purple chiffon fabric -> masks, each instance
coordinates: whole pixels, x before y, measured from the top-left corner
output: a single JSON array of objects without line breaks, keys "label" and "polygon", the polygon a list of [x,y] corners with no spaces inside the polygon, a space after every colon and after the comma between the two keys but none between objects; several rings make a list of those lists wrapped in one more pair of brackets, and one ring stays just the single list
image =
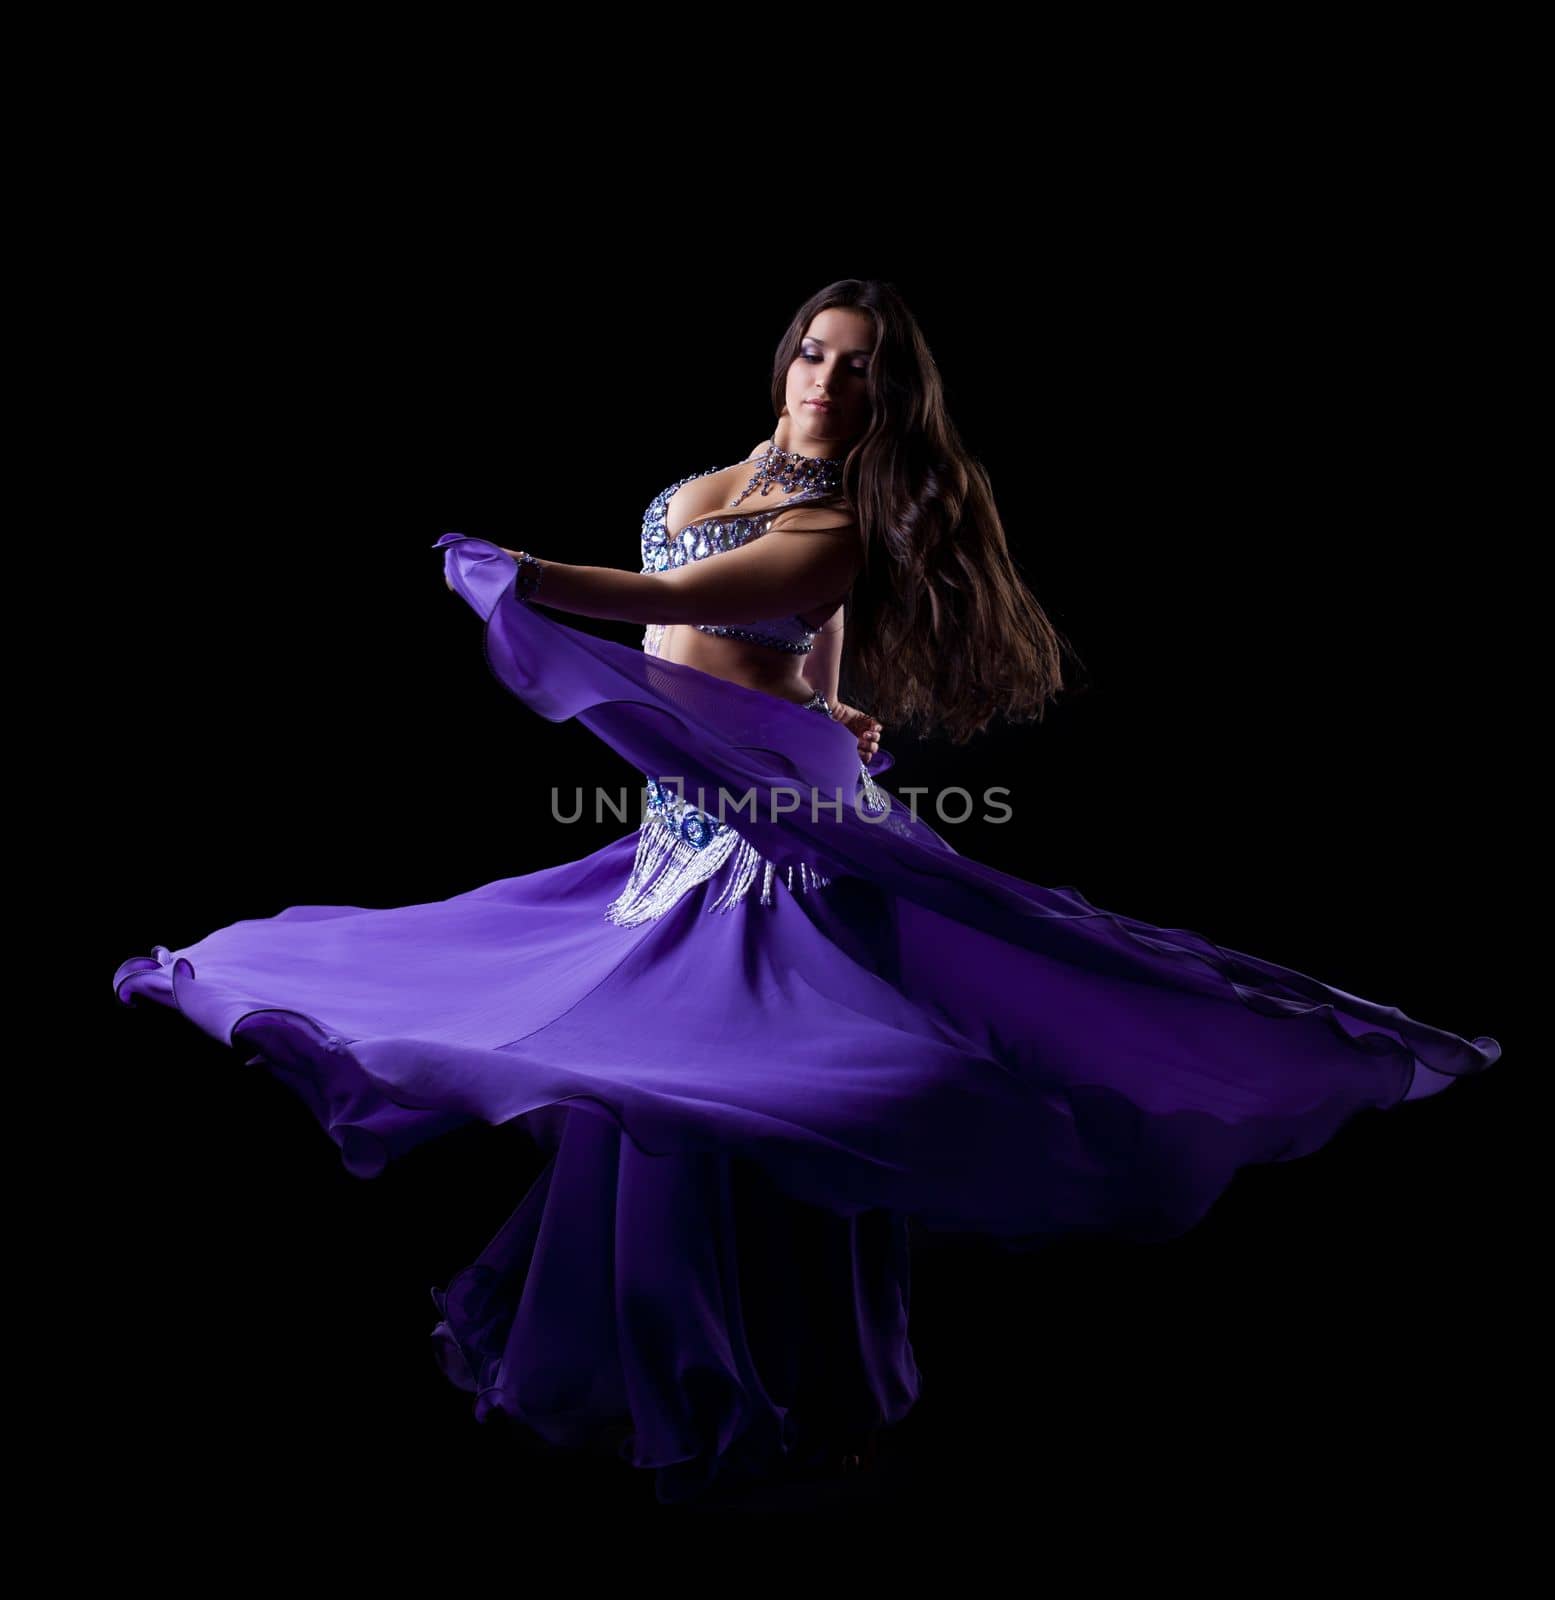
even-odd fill
[{"label": "purple chiffon fabric", "polygon": [[725,794],[737,830],[778,867],[822,865],[829,885],[712,911],[716,881],[691,887],[660,919],[622,927],[605,916],[633,866],[636,830],[585,857],[436,902],[402,907],[298,906],[121,964],[113,981],[120,1000],[164,1003],[291,1084],[361,1178],[461,1123],[523,1120],[551,1161],[478,1261],[437,1292],[436,1354],[449,1378],[477,1395],[477,1416],[500,1412],[561,1443],[613,1439],[624,1460],[656,1470],[662,1500],[902,1418],[920,1390],[910,1344],[907,1227],[978,1234],[1023,1249],[1078,1232],[1157,1241],[1191,1229],[1242,1167],[1311,1153],[1360,1110],[1426,1097],[1499,1059],[1494,1038],[1464,1039],[1260,958],[1094,907],[1076,889],[1040,887],[963,856],[899,801],[882,820],[855,804],[863,777],[853,736],[817,712],[583,632],[514,597],[514,560],[489,542],[452,533],[439,540],[449,581],[483,621],[485,658],[498,679],[545,720],[577,719],[643,775],[674,783],[708,811]]}]

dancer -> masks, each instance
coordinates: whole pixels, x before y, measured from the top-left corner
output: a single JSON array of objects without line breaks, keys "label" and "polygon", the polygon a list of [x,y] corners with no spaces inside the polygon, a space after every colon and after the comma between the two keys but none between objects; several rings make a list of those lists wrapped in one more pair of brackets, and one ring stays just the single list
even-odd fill
[{"label": "dancer", "polygon": [[[948,419],[936,367],[910,311],[890,284],[843,279],[804,303],[779,344],[773,378],[774,433],[753,450],[669,484],[648,503],[635,570],[588,566],[454,532],[438,539],[447,584],[479,617],[487,666],[524,705],[552,723],[575,718],[643,776],[641,824],[586,857],[434,902],[386,909],[300,905],[122,963],[113,978],[119,999],[168,1005],[294,1087],[359,1177],[470,1121],[522,1125],[549,1160],[478,1260],[435,1292],[434,1353],[482,1420],[502,1416],[562,1445],[607,1447],[654,1476],[660,1500],[690,1499],[719,1481],[864,1462],[876,1432],[908,1414],[922,1383],[909,1339],[910,1226],[1030,1248],[1078,1233],[1157,1241],[1191,1229],[1242,1168],[1313,1152],[1360,1110],[1426,1097],[1499,1059],[1494,1038],[1463,1038],[1264,959],[1094,906],[1076,890],[1033,884],[960,854],[885,784],[884,729],[909,727],[962,744],[997,718],[1037,722],[1063,689],[1070,650],[1012,565],[990,483]],[[642,625],[641,649],[598,638],[560,619],[567,614]]]}]

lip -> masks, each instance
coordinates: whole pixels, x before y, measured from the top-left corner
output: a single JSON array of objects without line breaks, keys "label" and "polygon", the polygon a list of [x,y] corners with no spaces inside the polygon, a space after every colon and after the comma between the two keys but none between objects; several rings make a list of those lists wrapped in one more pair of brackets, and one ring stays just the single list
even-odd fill
[{"label": "lip", "polygon": [[807,399],[804,404],[818,410],[829,411],[834,408],[831,402],[823,402],[812,399]]}]

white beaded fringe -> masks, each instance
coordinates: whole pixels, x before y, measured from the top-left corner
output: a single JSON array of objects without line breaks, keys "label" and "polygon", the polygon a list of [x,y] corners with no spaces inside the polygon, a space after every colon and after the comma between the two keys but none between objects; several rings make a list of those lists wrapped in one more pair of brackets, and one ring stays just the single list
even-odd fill
[{"label": "white beaded fringe", "polygon": [[[726,824],[700,849],[686,839],[660,810],[650,809],[643,819],[633,865],[626,886],[606,910],[607,919],[621,926],[636,926],[663,916],[687,891],[728,867],[728,877],[706,910],[729,911],[745,900],[760,875],[759,905],[774,904],[774,883],[780,881],[792,892],[802,893],[828,885],[833,880],[818,868],[804,862],[781,870]],[[860,761],[864,808],[878,815],[890,809],[890,801]],[[905,825],[888,818],[895,831],[908,831]]]},{"label": "white beaded fringe", "polygon": [[[679,835],[661,815],[651,812],[644,818],[631,873],[624,889],[606,909],[607,919],[621,926],[636,926],[662,916],[690,889],[712,878],[727,865],[728,878],[706,908],[708,912],[732,910],[746,899],[760,874],[759,904],[774,904],[773,885],[780,870],[730,827],[725,827],[700,850]],[[780,879],[791,892],[803,892],[829,884],[830,877],[809,864],[783,869]]]}]

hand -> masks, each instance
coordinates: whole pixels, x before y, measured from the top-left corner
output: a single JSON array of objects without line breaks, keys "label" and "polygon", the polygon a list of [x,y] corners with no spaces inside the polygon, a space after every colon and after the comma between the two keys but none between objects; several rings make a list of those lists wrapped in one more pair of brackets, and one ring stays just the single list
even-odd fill
[{"label": "hand", "polygon": [[834,704],[832,713],[833,719],[841,723],[857,737],[860,758],[866,763],[878,754],[882,725],[869,714],[839,701]]}]

